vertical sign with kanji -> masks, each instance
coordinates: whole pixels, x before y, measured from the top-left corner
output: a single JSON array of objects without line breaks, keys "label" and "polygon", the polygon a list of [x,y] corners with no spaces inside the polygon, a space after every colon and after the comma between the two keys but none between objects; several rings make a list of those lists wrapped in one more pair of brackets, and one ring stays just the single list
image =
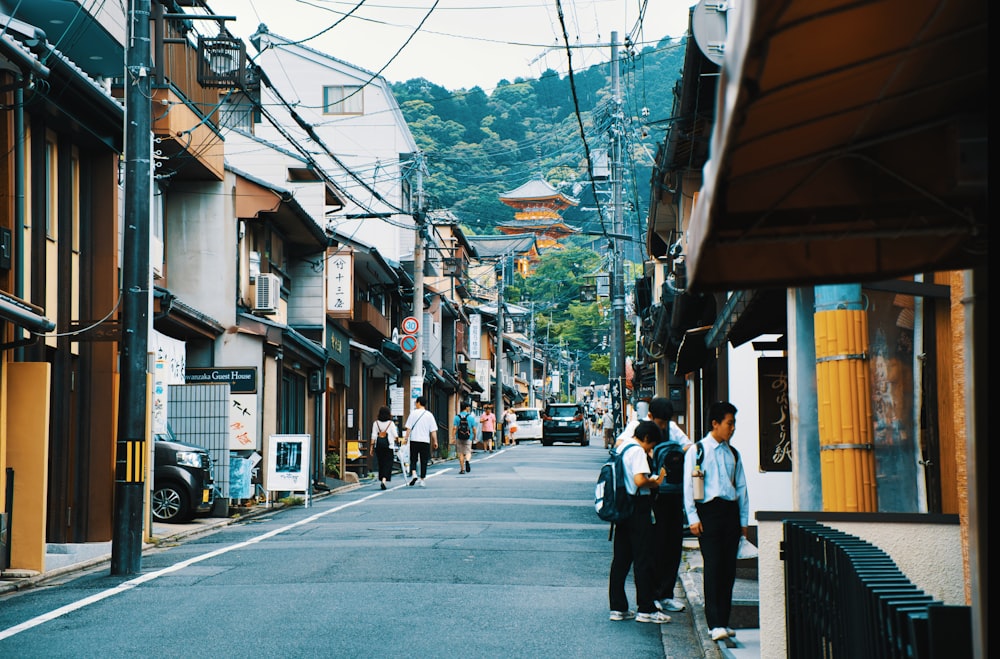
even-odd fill
[{"label": "vertical sign with kanji", "polygon": [[352,312],[353,290],[353,256],[351,252],[335,252],[329,259],[327,270],[328,284],[327,289],[327,312],[332,313],[348,313]]},{"label": "vertical sign with kanji", "polygon": [[473,360],[482,358],[481,347],[481,314],[470,314],[469,319],[469,358]]}]

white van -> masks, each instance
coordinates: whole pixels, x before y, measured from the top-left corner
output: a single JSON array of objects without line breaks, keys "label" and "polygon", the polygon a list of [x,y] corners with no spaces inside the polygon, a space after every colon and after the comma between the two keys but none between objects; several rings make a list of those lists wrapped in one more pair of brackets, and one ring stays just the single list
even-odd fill
[{"label": "white van", "polygon": [[542,440],[542,424],[541,409],[533,407],[512,408],[516,418],[516,431],[514,437],[516,443],[523,441],[538,440]]}]

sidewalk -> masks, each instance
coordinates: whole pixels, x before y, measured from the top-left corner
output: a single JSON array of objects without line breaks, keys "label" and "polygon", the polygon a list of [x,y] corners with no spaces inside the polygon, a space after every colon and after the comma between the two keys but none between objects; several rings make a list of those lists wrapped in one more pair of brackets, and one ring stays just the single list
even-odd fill
[{"label": "sidewalk", "polygon": [[758,605],[759,591],[755,575],[742,574],[743,570],[738,570],[733,597],[734,608],[730,623],[737,633],[735,638],[728,643],[711,641],[704,612],[704,601],[702,597],[703,579],[703,564],[697,538],[686,537],[683,542],[684,549],[679,575],[694,624],[701,640],[705,659],[760,659],[760,631],[755,609]]}]

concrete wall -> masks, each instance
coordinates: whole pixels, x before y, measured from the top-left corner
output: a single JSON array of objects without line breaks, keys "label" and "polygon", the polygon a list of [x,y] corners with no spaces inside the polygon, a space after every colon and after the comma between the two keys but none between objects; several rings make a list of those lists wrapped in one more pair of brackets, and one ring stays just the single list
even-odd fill
[{"label": "concrete wall", "polygon": [[948,605],[966,605],[959,523],[957,516],[942,515],[889,514],[877,513],[852,515],[840,513],[806,512],[789,513],[763,512],[758,515],[757,523],[759,554],[759,596],[761,657],[787,657],[786,614],[784,564],[779,557],[783,535],[782,516],[813,520],[829,527],[858,537],[885,551],[912,583],[932,597]]}]

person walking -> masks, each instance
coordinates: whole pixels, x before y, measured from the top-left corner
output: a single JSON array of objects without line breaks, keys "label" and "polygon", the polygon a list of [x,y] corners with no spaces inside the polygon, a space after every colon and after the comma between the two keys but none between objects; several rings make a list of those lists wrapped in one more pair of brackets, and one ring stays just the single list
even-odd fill
[{"label": "person walking", "polygon": [[705,613],[712,640],[719,641],[736,634],[729,625],[740,537],[748,533],[749,504],[745,474],[738,452],[730,445],[736,426],[736,407],[729,402],[720,401],[710,404],[708,412],[708,421],[712,429],[694,448],[685,452],[683,493],[685,510],[691,531],[698,539],[704,565],[703,570]]},{"label": "person walking", "polygon": [[[414,408],[407,419],[404,431],[404,439],[410,447],[411,479],[408,485],[413,486],[419,481],[421,487],[425,487],[425,481],[427,469],[432,451],[437,449],[437,422],[432,413],[425,408],[426,400],[422,395],[415,399]],[[419,477],[417,466],[419,461]]]},{"label": "person walking", "polygon": [[455,437],[456,451],[460,467],[459,474],[464,474],[471,471],[471,460],[473,439],[476,433],[477,422],[471,411],[471,406],[470,402],[464,402],[460,413],[453,418],[453,425],[455,429]]},{"label": "person walking", "polygon": [[[616,524],[613,533],[613,554],[609,577],[609,590],[610,620],[615,621],[635,618],[637,622],[654,623],[670,623],[670,616],[658,610],[653,601],[653,577],[652,506],[653,490],[662,483],[665,475],[661,472],[655,477],[651,477],[647,455],[660,439],[660,431],[654,423],[648,420],[637,424],[633,436],[614,449],[621,453],[625,471],[625,483],[628,493],[633,499],[634,508],[630,518]],[[629,610],[625,585],[630,568],[633,573],[636,594],[637,612]]]},{"label": "person walking", "polygon": [[370,454],[377,458],[378,474],[382,491],[386,489],[386,483],[391,481],[392,470],[394,462],[394,448],[398,442],[398,430],[392,420],[390,407],[386,406],[379,407],[377,419],[373,422],[370,445]]},{"label": "person walking", "polygon": [[491,406],[487,406],[484,413],[480,416],[481,434],[483,445],[483,449],[488,452],[493,452],[494,448],[494,439],[496,427],[496,418]]},{"label": "person walking", "polygon": [[[682,463],[677,465],[680,470],[680,481],[665,480],[658,489],[653,500],[653,510],[655,522],[653,532],[654,556],[654,603],[662,612],[679,612],[685,610],[685,604],[673,596],[682,554],[685,523],[684,517],[683,482],[684,467]],[[649,404],[648,415],[661,431],[661,441],[654,450],[653,471],[665,466],[655,456],[665,456],[676,447],[678,458],[694,444],[673,421],[674,411],[672,404],[667,397],[653,397]],[[663,446],[664,442],[672,442],[673,446]]]},{"label": "person walking", "polygon": [[612,415],[610,409],[605,409],[602,419],[602,425],[605,449],[611,449],[614,445],[614,420]]},{"label": "person walking", "polygon": [[517,419],[513,409],[508,409],[505,414],[504,419],[505,432],[504,441],[504,445],[511,446],[516,443],[515,436],[517,428],[516,425]]}]

